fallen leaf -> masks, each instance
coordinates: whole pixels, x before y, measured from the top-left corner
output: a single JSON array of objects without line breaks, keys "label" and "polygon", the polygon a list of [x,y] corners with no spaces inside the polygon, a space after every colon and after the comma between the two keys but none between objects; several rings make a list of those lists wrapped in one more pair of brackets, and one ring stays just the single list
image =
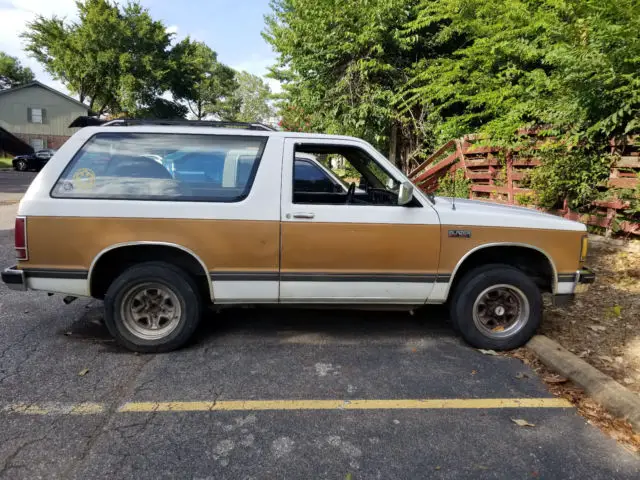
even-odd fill
[{"label": "fallen leaf", "polygon": [[72,334],[72,332],[71,331],[68,331],[64,332],[64,335],[67,336],[71,336]]},{"label": "fallen leaf", "polygon": [[527,421],[523,419],[512,419],[514,418],[510,419],[516,424],[521,427],[535,427],[535,424],[530,423]]},{"label": "fallen leaf", "polygon": [[621,315],[621,307],[618,305],[616,305],[611,308],[611,311],[615,316],[620,317]]},{"label": "fallen leaf", "polygon": [[442,468],[440,466],[436,466],[435,469],[435,470],[439,470]]},{"label": "fallen leaf", "polygon": [[85,376],[89,371],[89,369],[87,368],[83,369],[78,373],[78,376]]},{"label": "fallen leaf", "polygon": [[588,328],[595,332],[599,332],[606,331],[606,327],[598,325],[590,325]]},{"label": "fallen leaf", "polygon": [[492,329],[492,332],[503,332],[505,330],[504,326],[500,325]]},{"label": "fallen leaf", "polygon": [[604,355],[599,355],[598,358],[605,361],[610,363],[614,361],[610,356]]},{"label": "fallen leaf", "polygon": [[472,370],[471,373],[471,375],[473,375],[477,374],[477,370]]},{"label": "fallen leaf", "polygon": [[494,350],[489,349],[489,350],[482,349],[478,349],[478,351],[482,353],[482,354],[496,356],[499,354]]},{"label": "fallen leaf", "polygon": [[550,375],[543,377],[543,379],[546,383],[557,384],[565,383],[569,380],[567,378],[557,375]]},{"label": "fallen leaf", "polygon": [[515,375],[515,376],[518,380],[519,379],[529,378],[529,376],[525,373],[520,372]]},{"label": "fallen leaf", "polygon": [[580,358],[584,358],[588,356],[590,352],[589,350],[586,350],[577,355]]},{"label": "fallen leaf", "polygon": [[623,380],[623,382],[626,384],[630,384],[634,383],[634,380],[632,378],[626,377]]}]

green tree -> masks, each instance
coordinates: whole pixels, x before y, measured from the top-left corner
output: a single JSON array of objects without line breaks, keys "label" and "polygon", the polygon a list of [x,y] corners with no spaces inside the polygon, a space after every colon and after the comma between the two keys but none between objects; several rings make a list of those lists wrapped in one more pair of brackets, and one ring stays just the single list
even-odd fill
[{"label": "green tree", "polygon": [[194,42],[187,38],[175,45],[171,52],[171,58],[174,64],[171,89],[174,97],[185,102],[193,115],[199,120],[208,115],[225,116],[231,107],[231,100],[234,92],[238,87],[234,70],[218,61],[216,52],[202,42]]},{"label": "green tree", "polygon": [[236,72],[237,87],[232,95],[230,107],[226,112],[222,114],[223,118],[230,120],[244,122],[264,122],[274,115],[274,112],[270,102],[272,96],[271,91],[268,85],[262,78],[244,71]]},{"label": "green tree", "polygon": [[410,69],[416,58],[429,50],[428,37],[407,40],[402,34],[406,26],[414,17],[414,8],[419,0],[369,0],[365,2],[325,0],[271,0],[272,14],[266,17],[265,38],[279,54],[278,64],[271,74],[283,83],[284,93],[278,105],[285,126],[293,124],[298,128],[313,129],[333,133],[356,135],[365,138],[381,149],[388,151],[392,160],[407,170],[413,157],[417,156],[430,136],[422,106],[416,103],[400,112],[400,108],[396,106],[396,96],[409,79]]},{"label": "green tree", "polygon": [[448,45],[449,54],[422,58],[414,64],[412,77],[400,96],[406,109],[419,105],[427,109],[439,143],[467,133],[483,133],[492,143],[521,147],[530,143],[530,137],[520,134],[523,128],[530,127],[551,140],[537,154],[545,163],[531,178],[540,202],[549,207],[568,197],[573,208],[587,205],[598,195],[598,187],[608,175],[609,156],[607,147],[610,137],[640,130],[640,37],[629,33],[640,29],[639,0],[470,0],[424,0],[417,6],[415,19],[406,30],[407,39],[430,34],[436,44]]},{"label": "green tree", "polygon": [[[540,171],[554,180],[545,183],[533,180],[547,191],[538,197],[547,205],[568,196],[574,206],[588,203],[596,194],[609,160],[606,143],[613,136],[640,131],[640,35],[634,34],[640,27],[640,0],[370,0],[358,2],[327,0],[272,0],[264,35],[280,56],[271,74],[282,82],[284,91],[277,105],[285,128],[295,130],[314,130],[355,135],[370,141],[406,170],[435,146],[464,134],[479,133],[491,143],[522,148],[531,145],[531,129],[548,138],[547,147],[538,153],[545,163]],[[580,174],[565,176],[574,164]]]},{"label": "green tree", "polygon": [[77,2],[79,17],[78,22],[68,23],[58,17],[46,18],[39,16],[29,24],[27,30],[23,35],[26,41],[26,50],[41,63],[52,76],[60,81],[83,102],[88,101],[90,109],[100,114],[105,113],[117,114],[124,112],[134,115],[140,110],[146,108],[169,87],[170,71],[169,51],[171,37],[162,22],[153,20],[147,11],[134,1],[121,7],[106,0],[85,0]]},{"label": "green tree", "polygon": [[0,52],[0,90],[11,88],[33,81],[35,77],[32,71],[27,67],[23,67],[17,58],[8,55],[3,52]]},{"label": "green tree", "polygon": [[406,107],[421,105],[428,109],[440,142],[470,132],[486,132],[495,141],[512,142],[519,129],[550,124],[549,134],[571,136],[573,141],[602,141],[604,137],[636,128],[640,104],[640,38],[627,33],[640,27],[639,0],[465,0],[424,0],[417,6],[415,18],[406,29],[407,40],[430,35],[436,46],[447,46],[436,56],[424,56],[414,63],[412,76],[402,95]]}]

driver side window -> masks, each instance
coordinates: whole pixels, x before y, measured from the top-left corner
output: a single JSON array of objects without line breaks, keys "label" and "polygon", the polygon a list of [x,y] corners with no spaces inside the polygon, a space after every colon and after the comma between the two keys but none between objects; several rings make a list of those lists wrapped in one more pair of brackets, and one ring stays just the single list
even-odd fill
[{"label": "driver side window", "polygon": [[399,183],[373,158],[364,150],[356,146],[323,144],[304,144],[295,145],[295,156],[293,182],[293,204],[342,205],[397,205]]}]

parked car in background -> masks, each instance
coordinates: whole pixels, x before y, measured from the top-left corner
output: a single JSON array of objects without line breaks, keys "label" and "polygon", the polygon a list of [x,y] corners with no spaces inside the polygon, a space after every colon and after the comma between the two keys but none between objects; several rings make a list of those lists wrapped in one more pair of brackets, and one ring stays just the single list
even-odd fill
[{"label": "parked car in background", "polygon": [[36,170],[37,171],[41,170],[51,158],[55,154],[56,150],[50,149],[41,149],[32,154],[20,155],[15,157],[12,162],[14,169],[18,171]]}]

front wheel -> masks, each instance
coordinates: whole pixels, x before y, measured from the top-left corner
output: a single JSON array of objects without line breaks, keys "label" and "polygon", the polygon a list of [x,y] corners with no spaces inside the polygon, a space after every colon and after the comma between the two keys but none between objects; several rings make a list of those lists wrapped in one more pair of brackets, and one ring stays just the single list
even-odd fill
[{"label": "front wheel", "polygon": [[201,318],[202,304],[198,289],[192,278],[180,268],[164,262],[147,262],[129,268],[113,281],[105,296],[105,323],[112,336],[123,346],[133,351],[142,352],[165,352],[177,349],[186,344],[192,336]]},{"label": "front wheel", "polygon": [[26,171],[28,167],[28,165],[26,161],[21,159],[17,161],[15,165],[15,170],[20,171]]},{"label": "front wheel", "polygon": [[477,348],[501,350],[507,350],[520,347],[530,339],[540,325],[542,314],[542,300],[540,290],[530,277],[518,269],[505,265],[494,264],[477,268],[467,273],[461,280],[454,293],[450,308],[451,317],[454,326],[468,343]]}]

